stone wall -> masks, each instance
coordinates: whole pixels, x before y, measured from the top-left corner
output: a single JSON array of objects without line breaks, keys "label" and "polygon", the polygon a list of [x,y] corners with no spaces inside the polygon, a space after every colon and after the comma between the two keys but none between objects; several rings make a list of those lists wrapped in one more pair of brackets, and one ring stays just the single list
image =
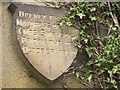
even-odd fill
[{"label": "stone wall", "polygon": [[[62,77],[59,79],[58,79],[54,82],[46,83],[45,79],[40,74],[32,73],[32,69],[34,72],[34,68],[30,69],[29,64],[24,63],[25,59],[26,60],[24,56],[22,54],[20,49],[19,48],[17,40],[16,41],[15,31],[13,31],[12,26],[12,16],[8,10],[7,9],[10,3],[7,3],[3,2],[2,5],[2,31],[0,33],[2,32],[2,42],[1,41],[0,43],[2,43],[2,86],[4,88],[59,88],[61,87],[62,89],[63,85],[61,84],[67,85],[67,87],[72,88],[82,88],[84,87],[76,77],[72,75],[69,76],[64,79],[61,83]],[[45,6],[45,4],[44,3],[36,2],[28,2],[30,3],[25,2],[28,4],[40,5]],[[39,78],[40,76],[41,78],[41,79]],[[36,78],[38,77],[39,79]],[[0,73],[1,75],[1,71]]]},{"label": "stone wall", "polygon": [[2,11],[2,4],[0,2],[0,90],[2,86],[2,49],[1,51],[2,47],[2,29],[1,25],[2,19],[2,13],[1,15]]}]

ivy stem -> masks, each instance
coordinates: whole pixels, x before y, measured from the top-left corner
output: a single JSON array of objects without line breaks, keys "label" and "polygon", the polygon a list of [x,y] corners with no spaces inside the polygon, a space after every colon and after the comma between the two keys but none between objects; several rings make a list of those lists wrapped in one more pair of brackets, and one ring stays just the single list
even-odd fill
[{"label": "ivy stem", "polygon": [[108,5],[110,13],[110,14],[115,24],[119,29],[120,31],[120,28],[116,15],[112,13],[112,9],[110,3],[108,1]]},{"label": "ivy stem", "polygon": [[102,84],[100,79],[98,77],[99,77],[96,71],[95,72],[96,76],[98,76],[96,78],[98,81],[101,88],[104,88]]}]

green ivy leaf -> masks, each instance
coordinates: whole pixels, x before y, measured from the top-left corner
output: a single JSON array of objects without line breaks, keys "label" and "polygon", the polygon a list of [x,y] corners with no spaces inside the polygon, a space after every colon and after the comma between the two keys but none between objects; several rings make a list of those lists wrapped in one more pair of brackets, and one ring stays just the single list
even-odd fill
[{"label": "green ivy leaf", "polygon": [[93,53],[89,48],[85,48],[85,50],[86,50],[89,57],[90,57],[94,54]]},{"label": "green ivy leaf", "polygon": [[111,82],[114,86],[116,83],[115,79],[114,78],[112,81],[111,79]]},{"label": "green ivy leaf", "polygon": [[82,29],[80,32],[81,35],[85,33],[84,32]]},{"label": "green ivy leaf", "polygon": [[116,84],[115,86],[112,86],[117,89],[118,89]]},{"label": "green ivy leaf", "polygon": [[93,64],[94,64],[93,60],[89,60],[87,63],[88,66],[89,64],[89,66]]},{"label": "green ivy leaf", "polygon": [[99,67],[101,66],[101,63],[99,62],[95,64],[98,68]]},{"label": "green ivy leaf", "polygon": [[105,3],[101,2],[99,2],[99,6],[101,7],[105,6]]},{"label": "green ivy leaf", "polygon": [[112,71],[108,70],[108,73],[112,79],[112,73],[113,75]]},{"label": "green ivy leaf", "polygon": [[82,13],[79,13],[77,14],[80,18],[81,19],[86,15]]},{"label": "green ivy leaf", "polygon": [[90,17],[91,21],[96,21],[97,19],[97,17],[93,16],[94,17]]},{"label": "green ivy leaf", "polygon": [[85,43],[89,42],[88,41],[88,39],[84,39]]},{"label": "green ivy leaf", "polygon": [[90,82],[92,78],[92,75],[91,75],[87,78],[88,80],[88,82]]},{"label": "green ivy leaf", "polygon": [[90,15],[91,22],[92,21],[96,21],[97,19],[97,17],[96,16],[92,16]]},{"label": "green ivy leaf", "polygon": [[75,74],[78,79],[80,76],[79,72],[76,72]]},{"label": "green ivy leaf", "polygon": [[[72,39],[74,42],[75,46],[79,48],[82,52],[83,49],[86,50],[87,54],[89,57],[89,59],[87,63],[88,66],[92,65],[95,69],[97,71],[97,75],[99,76],[102,74],[104,75],[109,74],[109,76],[105,77],[105,81],[109,82],[109,84],[105,85],[105,88],[117,87],[116,82],[113,77],[114,74],[120,74],[120,64],[118,67],[117,63],[118,63],[120,59],[119,54],[120,48],[119,47],[120,41],[120,37],[119,39],[117,38],[118,32],[117,28],[113,23],[113,21],[110,16],[110,12],[108,8],[109,8],[107,3],[99,2],[99,3],[81,2],[75,2],[77,3],[67,4],[70,9],[70,10],[64,19],[62,20],[61,25],[65,25],[72,26],[78,29],[79,29],[79,35],[74,37],[72,37]],[[104,28],[104,26],[109,29],[109,28],[111,29],[109,34],[106,36],[101,37],[101,36],[96,35],[96,33],[94,33],[94,30],[97,28],[100,30],[99,25]],[[87,72],[83,74],[83,79],[88,81],[89,82],[90,82],[92,78],[92,76],[94,80],[94,76],[92,72],[94,72],[94,69],[91,73],[91,68],[88,68]],[[112,11],[117,17],[118,20],[119,13],[118,13],[120,9],[117,7],[119,7],[118,3],[117,5],[111,3]],[[81,73],[77,72],[75,74],[77,78],[79,78]],[[98,20],[98,25],[94,25],[94,21]],[[92,29],[93,29],[93,31],[92,33]],[[116,10],[117,12],[114,11]],[[93,27],[97,27],[95,28]],[[98,15],[99,14],[101,15]]]},{"label": "green ivy leaf", "polygon": [[120,73],[120,64],[117,64],[117,65],[113,67],[112,72],[113,70],[113,74],[118,73]]},{"label": "green ivy leaf", "polygon": [[98,73],[99,73],[100,76],[104,71],[105,73],[105,70],[104,69],[100,69]]},{"label": "green ivy leaf", "polygon": [[90,82],[92,78],[92,74],[91,71],[88,71],[85,75],[84,80],[88,80],[88,82]]},{"label": "green ivy leaf", "polygon": [[114,31],[118,29],[116,27],[112,27],[112,31],[113,29]]},{"label": "green ivy leaf", "polygon": [[74,41],[78,40],[78,36],[76,35],[72,35],[71,37],[72,41]]},{"label": "green ivy leaf", "polygon": [[97,8],[94,7],[90,8],[91,13],[92,12],[97,10],[95,9]]}]

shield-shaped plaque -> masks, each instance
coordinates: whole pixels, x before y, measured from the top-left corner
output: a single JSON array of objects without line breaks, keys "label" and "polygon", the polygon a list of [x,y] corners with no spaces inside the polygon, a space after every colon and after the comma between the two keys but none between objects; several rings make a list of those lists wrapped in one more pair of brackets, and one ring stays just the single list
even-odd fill
[{"label": "shield-shaped plaque", "polygon": [[9,10],[13,13],[13,26],[16,32],[18,41],[22,51],[25,56],[35,69],[47,78],[51,80],[53,80],[55,79],[64,73],[67,68],[71,65],[73,61],[76,56],[77,52],[77,50],[74,46],[71,40],[71,33],[74,33],[68,28],[62,28],[59,26],[59,22],[62,16],[63,18],[64,14],[65,16],[66,10],[49,7],[38,6],[21,4],[15,4],[17,5],[12,4],[9,6]]}]

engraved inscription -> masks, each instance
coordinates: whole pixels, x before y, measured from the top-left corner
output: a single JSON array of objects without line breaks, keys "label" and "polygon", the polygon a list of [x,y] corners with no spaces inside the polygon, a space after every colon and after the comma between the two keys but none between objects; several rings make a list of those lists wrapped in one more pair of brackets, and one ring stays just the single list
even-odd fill
[{"label": "engraved inscription", "polygon": [[[63,53],[64,56],[65,54],[65,56],[69,54],[71,53],[68,53],[73,47],[70,37],[69,32],[68,34],[62,35],[62,33],[57,32],[53,29],[57,29],[55,30],[60,31],[60,29],[58,23],[50,24],[52,23],[44,22],[38,22],[28,21],[20,19],[16,19],[16,25],[19,26],[18,31],[18,32],[21,36],[20,38],[22,45],[23,43],[22,49],[24,53],[32,53],[33,51],[39,54],[44,54],[57,53],[58,51]],[[24,11],[19,11],[18,14],[19,12],[19,17],[32,18],[44,18],[46,17],[45,14],[40,15],[23,12]],[[57,17],[50,15],[49,17],[50,19],[54,19]],[[43,46],[48,44],[49,45],[51,46],[49,47],[44,48]],[[54,48],[54,47],[58,47],[60,49],[56,51]],[[61,40],[61,38],[64,38],[64,40]],[[28,46],[26,46],[26,44],[30,45]],[[31,45],[28,44],[33,44]],[[44,39],[45,38],[47,39]]]},{"label": "engraved inscription", "polygon": [[36,70],[49,79],[52,80],[56,79],[58,77],[70,66],[74,59],[77,53],[77,49],[74,46],[71,40],[71,34],[74,32],[70,31],[70,28],[64,28],[59,26],[59,22],[61,18],[62,17],[64,16],[66,12],[65,9],[58,9],[54,8],[37,6],[27,5],[18,5],[18,7],[14,14],[13,18],[14,22],[14,29],[16,30],[17,38],[19,42],[19,44],[23,53],[28,60]]}]

